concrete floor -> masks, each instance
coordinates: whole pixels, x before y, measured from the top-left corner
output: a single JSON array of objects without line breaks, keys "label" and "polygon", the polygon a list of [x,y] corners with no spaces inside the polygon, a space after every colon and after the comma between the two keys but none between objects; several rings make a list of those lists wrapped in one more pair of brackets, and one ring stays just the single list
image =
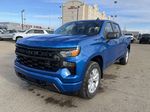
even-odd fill
[{"label": "concrete floor", "polygon": [[21,80],[16,76],[14,71],[13,64],[15,57],[14,50],[15,52],[15,44],[12,42],[0,41],[0,112],[150,112],[150,45],[143,45],[133,44],[130,56],[129,65],[124,66],[117,64],[113,65],[105,71],[105,75],[104,79],[102,83],[102,87],[94,98],[90,100],[85,100],[75,96],[67,96],[56,93],[37,87],[30,85],[25,82]]}]

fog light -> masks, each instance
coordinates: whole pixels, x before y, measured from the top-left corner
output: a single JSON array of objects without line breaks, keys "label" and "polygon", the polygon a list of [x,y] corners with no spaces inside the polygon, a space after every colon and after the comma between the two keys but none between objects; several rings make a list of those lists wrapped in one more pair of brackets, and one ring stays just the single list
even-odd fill
[{"label": "fog light", "polygon": [[63,67],[68,69],[71,73],[73,75],[77,74],[76,73],[76,64],[71,62],[68,62],[64,61],[63,63]]}]

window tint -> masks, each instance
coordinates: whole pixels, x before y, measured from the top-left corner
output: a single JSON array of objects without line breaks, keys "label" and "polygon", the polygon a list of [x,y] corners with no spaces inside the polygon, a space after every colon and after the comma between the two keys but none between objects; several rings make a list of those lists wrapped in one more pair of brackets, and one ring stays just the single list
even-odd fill
[{"label": "window tint", "polygon": [[45,31],[49,34],[53,34],[54,32],[55,31],[47,30]]},{"label": "window tint", "polygon": [[113,30],[111,24],[112,23],[107,23],[105,27],[104,35],[106,39],[107,38],[107,34],[111,32],[113,32]]},{"label": "window tint", "polygon": [[26,33],[29,34],[33,34],[34,32],[34,30],[30,30]]},{"label": "window tint", "polygon": [[55,31],[55,34],[71,35],[88,35],[92,36],[93,35],[97,35],[100,31],[102,23],[103,22],[91,21],[82,21],[80,22],[74,22],[68,23],[59,28]]},{"label": "window tint", "polygon": [[113,29],[116,34],[117,32],[117,34],[118,39],[121,35],[121,33],[119,25],[113,23]]},{"label": "window tint", "polygon": [[42,30],[34,30],[34,33],[39,34],[44,34],[44,31]]},{"label": "window tint", "polygon": [[147,38],[148,37],[149,39],[150,35],[150,34],[143,34],[142,36],[143,38]]},{"label": "window tint", "polygon": [[131,35],[132,36],[134,34],[123,34],[126,35]]},{"label": "window tint", "polygon": [[18,31],[14,30],[8,30],[9,33],[16,33]]}]

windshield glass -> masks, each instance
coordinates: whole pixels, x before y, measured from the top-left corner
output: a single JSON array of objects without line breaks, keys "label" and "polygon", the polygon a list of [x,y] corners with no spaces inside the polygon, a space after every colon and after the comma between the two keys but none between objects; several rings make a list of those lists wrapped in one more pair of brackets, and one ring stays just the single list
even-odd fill
[{"label": "windshield glass", "polygon": [[145,38],[150,38],[150,34],[143,34],[142,37]]},{"label": "windshield glass", "polygon": [[95,21],[83,21],[85,22],[81,21],[83,22],[74,22],[68,23],[62,26],[55,31],[55,34],[70,35],[97,35],[100,31],[102,23],[103,22]]},{"label": "windshield glass", "polygon": [[128,35],[132,36],[132,34],[125,34],[125,35],[129,36]]}]

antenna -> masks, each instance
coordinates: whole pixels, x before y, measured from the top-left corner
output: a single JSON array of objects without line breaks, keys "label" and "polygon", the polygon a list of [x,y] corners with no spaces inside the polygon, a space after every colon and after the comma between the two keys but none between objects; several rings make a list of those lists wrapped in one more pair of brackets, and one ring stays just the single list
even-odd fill
[{"label": "antenna", "polygon": [[100,20],[99,16],[96,20]]}]

